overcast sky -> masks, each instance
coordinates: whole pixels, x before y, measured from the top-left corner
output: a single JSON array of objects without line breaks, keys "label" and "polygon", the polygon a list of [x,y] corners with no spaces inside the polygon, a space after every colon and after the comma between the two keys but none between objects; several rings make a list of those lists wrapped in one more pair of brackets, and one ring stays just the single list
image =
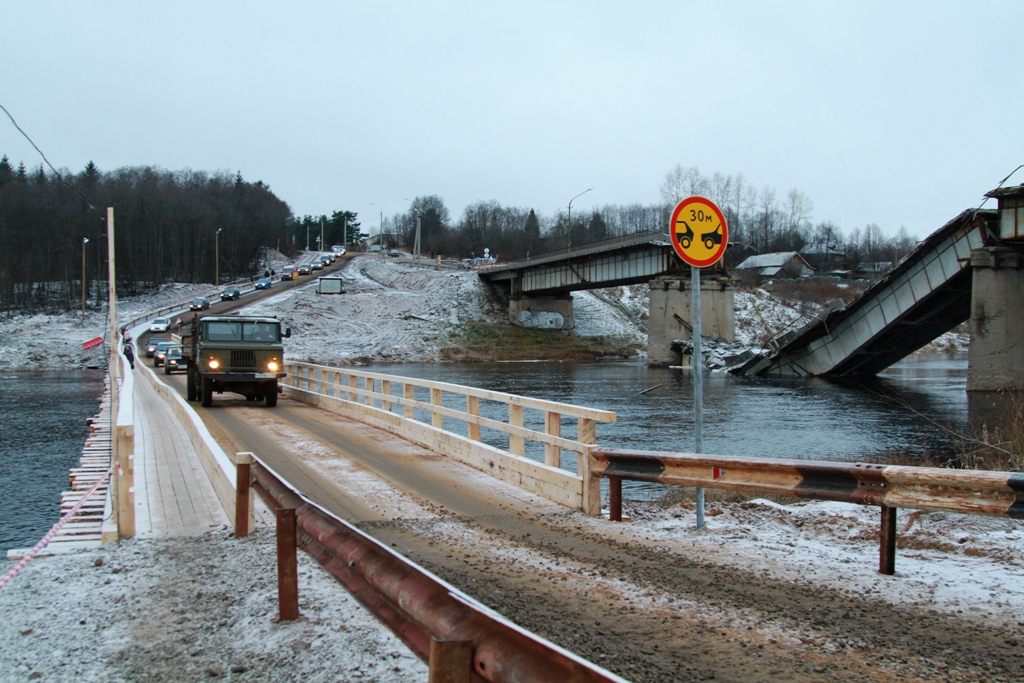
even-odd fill
[{"label": "overcast sky", "polygon": [[[795,187],[812,198],[814,223],[829,218],[847,231],[875,222],[889,235],[902,225],[920,238],[979,201],[1024,159],[1023,6],[1022,2],[557,2],[264,2],[84,3],[0,0],[0,101],[56,165],[78,171],[91,159],[104,171],[139,165],[242,173],[248,181],[262,180],[299,215],[352,209],[372,231],[381,205],[386,216],[409,208],[406,197],[441,195],[455,219],[473,201],[491,199],[552,215],[587,187],[594,190],[573,203],[574,212],[609,204],[656,203],[665,174],[675,165],[744,176],[758,188],[771,185],[781,197]],[[0,153],[34,168],[42,160],[0,112]],[[1008,182],[1024,183],[1024,169]]]}]

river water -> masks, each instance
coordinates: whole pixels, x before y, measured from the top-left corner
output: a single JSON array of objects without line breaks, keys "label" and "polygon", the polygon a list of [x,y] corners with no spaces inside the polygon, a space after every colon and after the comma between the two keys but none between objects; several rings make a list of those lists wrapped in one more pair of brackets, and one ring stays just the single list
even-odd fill
[{"label": "river water", "polygon": [[88,431],[86,419],[97,414],[104,385],[104,373],[100,371],[68,371],[60,372],[0,374],[0,549],[6,557],[6,549],[32,547],[59,519],[60,492],[68,489],[68,470],[78,464]]},{"label": "river water", "polygon": [[[966,359],[934,357],[902,362],[869,383],[849,384],[818,379],[770,380],[715,373],[705,376],[704,449],[707,453],[761,457],[845,460],[886,460],[894,454],[914,456],[924,453],[941,456],[952,453],[952,441],[947,429],[962,430],[967,426]],[[616,447],[687,452],[693,449],[693,386],[691,376],[676,370],[649,368],[642,362],[610,362],[602,363],[549,363],[413,364],[370,366],[372,371],[455,383],[617,412],[617,423],[598,425],[598,444]],[[66,489],[68,470],[77,464],[87,432],[86,418],[96,414],[104,383],[101,371],[36,374],[12,373],[0,377],[0,550],[33,545],[57,521],[60,492]],[[481,403],[482,414],[501,420],[508,418],[504,405]],[[484,441],[506,449],[507,436],[484,429]],[[526,426],[543,431],[543,417],[536,411],[526,410]],[[634,496],[652,495],[660,489],[640,485],[626,488]],[[575,437],[575,420],[563,419],[562,436]],[[527,456],[542,461],[543,450],[536,443],[527,446]],[[449,423],[448,428],[466,433],[461,422]],[[464,401],[452,400],[450,406],[464,410]],[[575,460],[563,458],[563,466],[574,469]]]},{"label": "river water", "polygon": [[[704,374],[704,453],[775,458],[820,459],[842,461],[912,459],[926,453],[940,458],[952,454],[953,442],[949,432],[967,429],[966,358],[939,356],[902,362],[869,382],[844,383],[821,379],[783,380],[739,377],[722,373]],[[375,366],[369,370],[466,385],[617,412],[617,423],[597,425],[599,445],[645,450],[692,452],[694,445],[693,376],[678,370],[649,368],[642,362],[546,363],[426,364]],[[505,406],[481,404],[482,414],[504,421],[508,416]],[[506,449],[508,436],[484,430],[483,441]],[[537,411],[526,410],[526,426],[543,431],[543,416]],[[575,420],[563,417],[562,435],[571,439],[575,434]],[[526,456],[543,462],[543,448],[528,443]],[[640,485],[632,488],[634,494],[662,489]],[[465,434],[461,421],[445,427]],[[464,399],[451,401],[452,408],[465,409]],[[563,467],[575,469],[574,455],[568,463],[563,453]],[[425,393],[418,398],[429,402]]]}]

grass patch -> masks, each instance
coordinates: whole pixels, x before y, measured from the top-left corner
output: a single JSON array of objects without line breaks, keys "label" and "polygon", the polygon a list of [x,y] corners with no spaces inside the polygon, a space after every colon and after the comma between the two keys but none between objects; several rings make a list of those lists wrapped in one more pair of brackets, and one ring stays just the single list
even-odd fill
[{"label": "grass patch", "polygon": [[610,337],[582,337],[560,331],[522,328],[510,325],[500,325],[481,323],[472,323],[458,326],[449,326],[444,333],[444,345],[439,356],[444,360],[466,362],[504,360],[566,360],[589,361],[607,357],[627,358],[635,356],[640,349],[636,344]]}]

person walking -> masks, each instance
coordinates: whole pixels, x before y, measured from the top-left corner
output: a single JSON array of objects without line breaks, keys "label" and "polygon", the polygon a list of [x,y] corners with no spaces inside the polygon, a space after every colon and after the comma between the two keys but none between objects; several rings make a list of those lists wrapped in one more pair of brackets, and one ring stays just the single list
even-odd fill
[{"label": "person walking", "polygon": [[135,361],[133,345],[130,341],[126,341],[124,348],[124,354],[127,358],[129,362],[131,369],[134,370],[134,361]]}]

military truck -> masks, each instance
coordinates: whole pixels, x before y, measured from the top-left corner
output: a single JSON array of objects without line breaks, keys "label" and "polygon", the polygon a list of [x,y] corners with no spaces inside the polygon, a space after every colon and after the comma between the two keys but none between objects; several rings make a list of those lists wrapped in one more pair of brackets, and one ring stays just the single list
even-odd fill
[{"label": "military truck", "polygon": [[209,316],[200,318],[195,314],[192,324],[181,329],[182,354],[187,364],[187,398],[191,401],[200,400],[203,407],[211,407],[213,393],[233,392],[245,396],[248,401],[265,400],[268,407],[275,407],[280,390],[277,380],[285,378],[282,337],[291,337],[291,329],[286,329],[282,335],[280,322],[274,318],[233,316]]}]

